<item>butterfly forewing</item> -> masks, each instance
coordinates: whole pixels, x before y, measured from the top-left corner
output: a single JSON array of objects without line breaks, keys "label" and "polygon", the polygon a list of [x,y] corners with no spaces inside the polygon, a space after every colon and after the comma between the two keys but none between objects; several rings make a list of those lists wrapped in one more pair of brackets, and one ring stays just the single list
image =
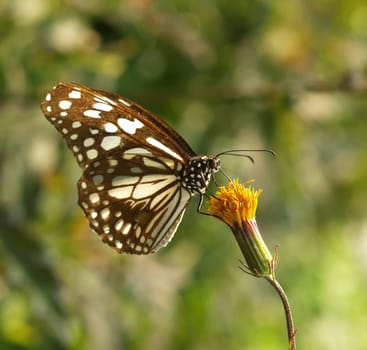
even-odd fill
[{"label": "butterfly forewing", "polygon": [[105,157],[107,153],[118,149],[130,140],[130,146],[136,146],[149,149],[156,156],[166,156],[168,151],[169,156],[184,162],[196,155],[190,147],[176,132],[160,119],[137,104],[121,96],[98,90],[94,90],[80,85],[60,83],[56,88],[50,91],[41,106],[46,117],[64,137],[82,168],[95,159]]},{"label": "butterfly forewing", "polygon": [[79,203],[93,230],[99,234],[103,241],[119,252],[142,254],[154,252],[169,242],[175,232],[192,195],[206,190],[212,172],[217,171],[205,156],[205,161],[198,159],[190,163],[194,158],[198,158],[187,143],[170,127],[160,119],[134,102],[118,95],[73,84],[61,83],[48,93],[41,107],[46,117],[63,136],[83,170],[83,174],[78,183]]}]

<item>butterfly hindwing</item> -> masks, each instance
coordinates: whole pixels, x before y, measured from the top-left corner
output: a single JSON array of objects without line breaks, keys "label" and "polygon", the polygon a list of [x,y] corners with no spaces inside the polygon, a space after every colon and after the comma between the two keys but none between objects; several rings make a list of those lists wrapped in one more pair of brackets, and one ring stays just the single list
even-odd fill
[{"label": "butterfly hindwing", "polygon": [[91,228],[100,235],[102,240],[119,252],[142,254],[153,252],[170,240],[175,232],[181,217],[192,196],[180,186],[177,175],[178,171],[181,167],[180,163],[165,158],[157,160],[148,153],[135,153],[133,148],[129,153],[112,156],[108,158],[94,161],[84,172],[78,183],[79,203],[89,221]]}]

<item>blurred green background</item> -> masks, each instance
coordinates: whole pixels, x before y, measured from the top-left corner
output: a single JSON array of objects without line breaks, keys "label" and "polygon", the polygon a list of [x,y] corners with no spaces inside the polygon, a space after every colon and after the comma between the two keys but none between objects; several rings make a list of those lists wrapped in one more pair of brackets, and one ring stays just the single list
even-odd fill
[{"label": "blurred green background", "polygon": [[228,228],[217,220],[196,213],[197,197],[191,205],[170,246],[151,256],[122,256],[100,243],[98,237],[90,231],[77,203],[76,182],[81,172],[62,139],[42,115],[39,104],[49,89],[59,81],[76,82],[96,88],[117,92],[140,103],[171,124],[199,154],[213,154],[230,149],[270,148],[277,152],[276,159],[264,153],[254,153],[255,165],[242,158],[227,157],[222,160],[225,171],[241,180],[256,179],[254,186],[264,188],[257,215],[258,224],[271,249],[279,243],[278,278],[288,295],[294,311],[299,349],[365,349],[367,342],[367,220],[366,216],[367,144],[367,4],[365,0],[338,1],[322,0],[299,1],[149,0],[110,1],[2,0],[0,7],[0,349],[138,349],[247,349],[287,349],[286,329],[280,299],[265,281],[248,276],[237,268],[241,254]]}]

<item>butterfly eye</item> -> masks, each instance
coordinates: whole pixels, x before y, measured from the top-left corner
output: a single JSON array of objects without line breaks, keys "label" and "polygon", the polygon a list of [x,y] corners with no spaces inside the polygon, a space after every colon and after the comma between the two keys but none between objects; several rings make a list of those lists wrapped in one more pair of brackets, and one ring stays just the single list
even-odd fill
[{"label": "butterfly eye", "polygon": [[220,161],[218,157],[198,157],[182,137],[158,117],[126,98],[115,94],[74,84],[60,83],[46,95],[41,107],[46,117],[60,133],[73,153],[83,172],[78,184],[79,204],[88,220],[91,229],[99,235],[102,241],[121,253],[144,254],[155,252],[171,240],[193,195],[198,193],[201,197],[209,184],[212,174],[220,169]]}]

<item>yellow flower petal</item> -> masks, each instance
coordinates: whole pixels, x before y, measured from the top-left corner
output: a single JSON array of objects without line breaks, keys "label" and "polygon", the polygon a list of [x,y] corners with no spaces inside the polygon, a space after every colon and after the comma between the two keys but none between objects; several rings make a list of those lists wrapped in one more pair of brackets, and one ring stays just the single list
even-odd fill
[{"label": "yellow flower petal", "polygon": [[[209,205],[209,212],[210,214],[219,218],[230,226],[234,226],[237,222],[240,226],[243,221],[250,220],[255,218],[258,202],[258,198],[262,192],[262,188],[257,190],[251,187],[245,187],[244,184],[239,184],[238,180],[234,178],[233,182],[230,182],[227,187],[221,186],[216,193],[215,197],[211,197]],[[244,182],[244,183],[247,184],[253,181]]]}]

